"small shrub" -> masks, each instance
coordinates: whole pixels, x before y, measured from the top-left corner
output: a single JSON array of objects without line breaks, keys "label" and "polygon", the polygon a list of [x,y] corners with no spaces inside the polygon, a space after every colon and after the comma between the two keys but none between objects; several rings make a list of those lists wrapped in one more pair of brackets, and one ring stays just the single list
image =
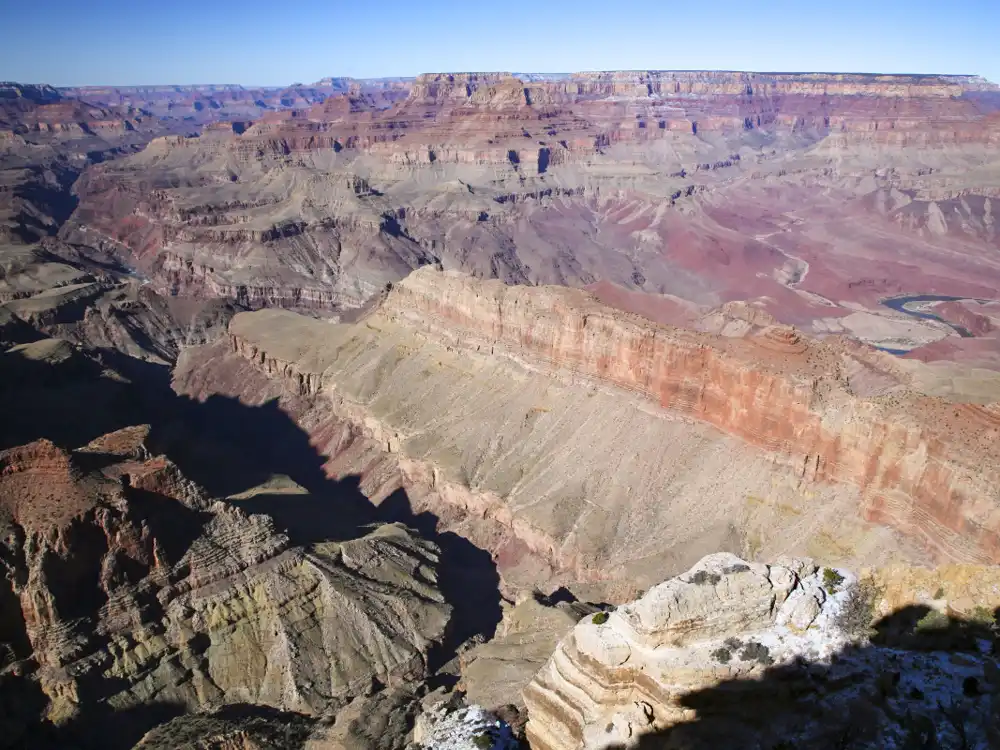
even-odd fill
[{"label": "small shrub", "polygon": [[732,657],[732,652],[727,648],[721,647],[712,652],[711,656],[721,663],[725,664],[730,662]]},{"label": "small shrub", "polygon": [[714,585],[718,583],[721,579],[721,575],[700,570],[691,577],[690,582],[699,585],[709,584]]},{"label": "small shrub", "polygon": [[976,606],[969,615],[968,620],[971,624],[992,630],[996,628],[997,624],[994,613],[986,607],[982,606]]},{"label": "small shrub", "polygon": [[593,615],[591,619],[592,623],[596,625],[601,625],[605,624],[609,620],[609,616],[607,612],[598,612]]},{"label": "small shrub", "polygon": [[933,598],[936,599],[940,599],[944,598],[945,594],[943,587],[939,587],[936,591]]},{"label": "small shrub", "polygon": [[949,626],[949,619],[947,615],[937,610],[931,610],[918,621],[915,626],[916,633],[927,633],[947,630]]},{"label": "small shrub", "polygon": [[735,573],[746,572],[750,570],[750,566],[740,563],[738,563],[727,567],[722,571],[726,574],[731,574]]},{"label": "small shrub", "polygon": [[483,733],[475,736],[473,739],[473,744],[481,750],[488,750],[493,747],[494,742],[493,737],[487,733]]},{"label": "small shrub", "polygon": [[735,651],[740,649],[743,645],[742,641],[737,638],[733,637],[728,637],[724,642],[725,646],[731,650]]},{"label": "small shrub", "polygon": [[824,587],[828,594],[834,594],[837,590],[844,580],[844,576],[837,571],[831,568],[825,568],[823,571],[823,577]]},{"label": "small shrub", "polygon": [[751,641],[745,645],[739,655],[740,659],[744,661],[756,661],[761,664],[766,665],[770,665],[774,663],[773,657],[771,657],[768,647],[755,641]]},{"label": "small shrub", "polygon": [[872,578],[865,578],[853,585],[837,618],[836,625],[848,636],[859,639],[869,638],[873,635],[872,624],[875,618],[877,604],[882,597],[883,593]]}]

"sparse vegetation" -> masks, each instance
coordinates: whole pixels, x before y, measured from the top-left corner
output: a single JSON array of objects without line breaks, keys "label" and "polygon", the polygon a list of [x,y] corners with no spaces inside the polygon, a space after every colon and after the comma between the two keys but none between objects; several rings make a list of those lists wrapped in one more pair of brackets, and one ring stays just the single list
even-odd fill
[{"label": "sparse vegetation", "polygon": [[726,574],[731,574],[743,572],[746,572],[750,570],[750,566],[740,563],[727,567],[722,571]]},{"label": "sparse vegetation", "polygon": [[774,660],[770,653],[768,647],[755,641],[749,641],[743,648],[738,657],[743,661],[756,661],[761,664],[768,666],[774,664]]},{"label": "sparse vegetation", "polygon": [[488,733],[483,733],[476,735],[473,739],[473,744],[481,750],[488,750],[494,745],[494,738]]},{"label": "sparse vegetation", "polygon": [[221,742],[230,741],[235,746],[259,746],[285,750],[302,747],[312,730],[315,721],[297,714],[281,712],[265,708],[250,709],[230,707],[213,714],[192,715],[180,716],[152,730],[144,739],[143,746],[156,750],[190,750],[205,747],[209,741]]},{"label": "sparse vegetation", "polygon": [[703,585],[707,584],[714,585],[718,583],[721,579],[721,575],[714,573],[709,573],[706,571],[701,570],[692,575],[689,582],[699,585]]},{"label": "sparse vegetation", "polygon": [[609,614],[606,612],[598,612],[593,615],[591,619],[592,623],[596,625],[602,625],[606,623],[609,618]]},{"label": "sparse vegetation", "polygon": [[945,594],[943,587],[939,587],[936,591],[933,598],[936,599],[940,599],[944,598]]},{"label": "sparse vegetation", "polygon": [[727,647],[721,647],[713,651],[711,655],[719,662],[725,664],[730,662],[732,657],[732,652]]},{"label": "sparse vegetation", "polygon": [[828,594],[834,594],[844,581],[844,576],[834,569],[830,568],[825,568],[823,571],[823,585]]},{"label": "sparse vegetation", "polygon": [[847,635],[856,639],[867,639],[873,635],[872,624],[875,619],[877,605],[883,594],[882,590],[872,578],[865,578],[853,585],[835,624]]},{"label": "sparse vegetation", "polygon": [[973,609],[968,618],[969,622],[977,626],[991,630],[996,630],[997,624],[995,614],[987,608],[982,606],[978,606]]},{"label": "sparse vegetation", "polygon": [[949,627],[950,621],[948,617],[945,613],[935,610],[931,610],[916,622],[915,629],[917,633],[926,633],[946,631]]}]

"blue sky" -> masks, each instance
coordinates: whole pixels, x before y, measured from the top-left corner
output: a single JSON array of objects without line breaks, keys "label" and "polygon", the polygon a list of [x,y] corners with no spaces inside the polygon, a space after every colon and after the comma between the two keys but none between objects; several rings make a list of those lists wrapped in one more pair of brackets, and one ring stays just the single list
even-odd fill
[{"label": "blue sky", "polygon": [[469,2],[465,0],[325,0],[245,0],[226,2],[213,0],[0,0],[0,79],[60,85],[231,83],[271,85],[314,81],[329,75],[367,77],[465,70],[506,70],[548,72],[611,69],[732,69],[766,71],[828,71],[978,73],[1000,84],[1000,0],[836,0],[826,3],[804,0],[618,0]]}]

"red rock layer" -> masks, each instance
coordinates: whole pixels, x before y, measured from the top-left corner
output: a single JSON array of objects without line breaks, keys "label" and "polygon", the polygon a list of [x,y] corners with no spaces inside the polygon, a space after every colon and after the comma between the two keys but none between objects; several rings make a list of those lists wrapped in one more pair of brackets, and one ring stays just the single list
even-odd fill
[{"label": "red rock layer", "polygon": [[995,406],[958,405],[915,394],[867,399],[854,395],[842,368],[844,352],[836,346],[808,340],[788,329],[767,329],[761,337],[748,340],[725,339],[663,326],[603,306],[584,293],[569,289],[508,287],[496,282],[475,282],[464,276],[422,269],[394,288],[381,312],[464,346],[478,345],[611,383],[654,400],[663,408],[696,418],[775,453],[798,469],[805,480],[853,483],[866,492],[868,519],[898,527],[905,535],[924,539],[930,551],[944,558],[970,557],[1000,562],[1000,419]]}]

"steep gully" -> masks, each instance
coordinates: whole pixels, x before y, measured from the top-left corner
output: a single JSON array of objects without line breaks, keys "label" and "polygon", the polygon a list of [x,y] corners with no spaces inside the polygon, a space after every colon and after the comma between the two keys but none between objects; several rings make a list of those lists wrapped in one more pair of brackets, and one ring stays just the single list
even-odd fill
[{"label": "steep gully", "polygon": [[[217,395],[201,400],[179,395],[171,388],[169,369],[103,349],[97,367],[87,367],[83,359],[59,381],[54,366],[39,362],[24,372],[1,371],[10,381],[0,382],[0,396],[24,401],[20,419],[0,430],[0,448],[46,437],[66,446],[79,446],[108,432],[146,421],[150,426],[145,444],[153,453],[170,455],[182,472],[214,497],[225,498],[245,512],[270,516],[278,529],[286,529],[292,546],[354,539],[367,533],[371,524],[399,521],[422,530],[424,537],[437,545],[445,562],[436,583],[454,610],[445,638],[427,657],[428,674],[453,657],[457,646],[477,633],[489,637],[500,618],[496,568],[489,555],[457,535],[437,533],[434,515],[413,512],[404,490],[399,488],[376,509],[359,490],[357,478],[328,479],[307,435],[272,401],[250,404]],[[129,748],[152,726],[196,706],[183,695],[183,684],[173,690],[164,688],[157,704],[136,703],[125,680],[103,679],[96,672],[85,672],[73,682],[56,660],[41,673],[48,697],[67,697],[83,711],[59,730],[37,726],[29,737],[40,747],[96,747]],[[130,500],[139,516],[153,510],[148,520],[162,556],[180,560],[202,531],[204,514],[180,514],[151,487],[149,492],[136,492]],[[39,662],[60,658],[39,639],[49,615],[96,617],[89,598],[94,592],[84,586],[85,597],[55,578],[51,583],[55,605],[35,613],[28,627],[34,639],[14,656],[25,659],[33,649]],[[102,548],[99,533],[96,547],[84,538],[55,534],[56,543],[74,553],[80,579],[89,581],[94,554]],[[264,485],[276,475],[288,477],[307,490],[307,494],[290,495],[263,491],[240,500],[241,493]],[[18,721],[30,725],[32,711],[43,711],[47,697],[28,695],[35,683],[16,683],[16,700],[32,702]],[[97,655],[104,652],[107,635],[96,626],[85,642]],[[37,517],[44,518],[43,498],[23,504]],[[83,466],[105,467],[108,457],[97,453]],[[7,684],[0,685],[0,705],[7,706]],[[113,529],[108,532],[108,544],[123,543]],[[78,533],[88,534],[85,520],[75,525]],[[106,701],[108,691],[119,691],[114,702]],[[114,378],[101,377],[101,369],[119,374]],[[197,584],[210,584],[199,569]],[[36,411],[59,412],[42,419]],[[37,480],[43,494],[52,487]],[[243,664],[234,677],[246,676]],[[65,500],[60,511],[72,513]],[[259,702],[272,702],[261,693]]]},{"label": "steep gully", "polygon": [[453,611],[446,638],[432,654],[427,669],[431,674],[454,655],[456,647],[476,635],[491,637],[501,617],[498,572],[489,554],[458,534],[438,529],[438,518],[426,509],[416,510],[403,487],[397,486],[376,506],[362,490],[360,476],[329,477],[310,436],[288,415],[297,413],[295,406],[279,403],[278,394],[263,383],[244,382],[243,398],[183,392],[165,368],[118,359],[119,367],[135,374],[133,382],[141,385],[141,399],[154,427],[148,439],[154,450],[173,456],[184,474],[218,497],[239,497],[244,490],[264,485],[275,476],[286,476],[306,490],[307,495],[290,498],[279,493],[262,492],[231,501],[247,513],[261,513],[273,519],[277,527],[287,530],[291,544],[312,544],[333,538],[348,538],[368,524],[401,522],[441,548],[440,587]]}]

